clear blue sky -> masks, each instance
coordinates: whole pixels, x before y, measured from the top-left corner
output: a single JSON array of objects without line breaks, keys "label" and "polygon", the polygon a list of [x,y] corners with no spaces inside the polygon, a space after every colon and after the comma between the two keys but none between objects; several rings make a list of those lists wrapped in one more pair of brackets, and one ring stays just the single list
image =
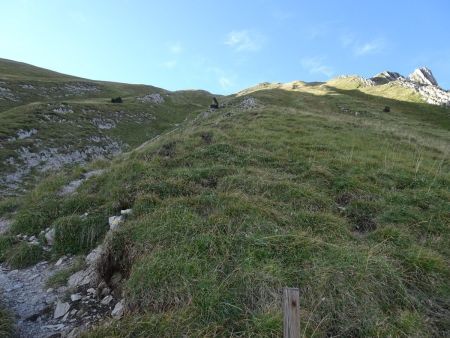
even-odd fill
[{"label": "clear blue sky", "polygon": [[202,0],[176,1],[110,0],[0,0],[0,57],[22,61],[61,72],[93,79],[149,84],[173,90],[201,88],[217,93],[231,93],[263,81],[275,82],[324,80],[342,74],[357,74],[371,76],[383,70],[392,70],[407,75],[419,66],[429,66],[442,87],[450,89],[450,0],[409,1],[403,0],[356,1],[342,0],[316,1],[250,0],[228,1]]}]

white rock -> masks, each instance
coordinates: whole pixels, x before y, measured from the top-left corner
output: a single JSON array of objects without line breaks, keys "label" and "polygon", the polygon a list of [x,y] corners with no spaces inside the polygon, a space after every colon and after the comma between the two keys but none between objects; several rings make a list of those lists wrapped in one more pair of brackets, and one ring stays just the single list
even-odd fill
[{"label": "white rock", "polygon": [[98,247],[94,249],[87,255],[85,260],[88,265],[92,265],[97,263],[103,251],[103,248],[100,244]]},{"label": "white rock", "polygon": [[52,246],[54,244],[55,230],[54,228],[53,228],[46,232],[45,237],[48,245]]},{"label": "white rock", "polygon": [[58,260],[55,264],[55,266],[59,266],[65,261],[67,257],[66,256],[62,256],[62,257],[58,259]]},{"label": "white rock", "polygon": [[427,85],[438,86],[438,84],[432,73],[430,69],[423,67],[424,68],[419,68],[415,70],[412,74],[409,75],[409,79],[412,81],[422,85]]},{"label": "white rock", "polygon": [[64,303],[59,300],[58,301],[56,305],[53,318],[56,319],[63,317],[69,310],[70,308],[70,304],[68,303]]},{"label": "white rock", "polygon": [[145,103],[153,103],[160,104],[164,102],[164,98],[158,93],[153,93],[140,97],[135,98],[140,102]]},{"label": "white rock", "polygon": [[121,210],[121,215],[130,215],[132,213],[132,209],[124,209],[126,210]]},{"label": "white rock", "polygon": [[53,292],[54,290],[54,288],[48,288],[46,292],[49,293]]},{"label": "white rock", "polygon": [[109,295],[105,297],[104,297],[101,302],[101,304],[105,305],[109,305],[110,303],[113,299],[114,298],[110,295]]},{"label": "white rock", "polygon": [[72,294],[70,297],[72,302],[78,301],[78,300],[82,299],[82,298],[81,294],[77,293],[78,294]]},{"label": "white rock", "polygon": [[97,273],[93,267],[88,267],[87,269],[79,271],[70,276],[67,285],[72,288],[74,288],[90,284],[95,282],[97,278]]},{"label": "white rock", "polygon": [[124,312],[124,306],[125,302],[123,298],[122,300],[117,303],[111,313],[112,317],[116,319],[120,319],[123,316]]},{"label": "white rock", "polygon": [[123,216],[113,216],[109,217],[109,225],[111,230],[113,230],[117,228],[123,221]]},{"label": "white rock", "polygon": [[104,288],[103,288],[101,292],[101,296],[106,296],[110,294],[111,293],[111,289],[107,287],[106,287]]}]

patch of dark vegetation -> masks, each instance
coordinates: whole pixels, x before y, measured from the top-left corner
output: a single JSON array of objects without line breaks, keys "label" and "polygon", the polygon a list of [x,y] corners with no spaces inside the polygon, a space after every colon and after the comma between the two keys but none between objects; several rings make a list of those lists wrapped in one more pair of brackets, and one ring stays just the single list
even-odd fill
[{"label": "patch of dark vegetation", "polygon": [[211,144],[213,139],[213,134],[210,132],[205,132],[201,134],[202,141],[206,144]]},{"label": "patch of dark vegetation", "polygon": [[116,98],[111,98],[111,103],[123,103],[123,99],[120,97],[114,97]]},{"label": "patch of dark vegetation", "polygon": [[122,293],[122,280],[127,279],[129,276],[132,263],[135,258],[132,251],[132,245],[126,235],[123,231],[115,232],[115,236],[109,237],[105,247],[105,249],[100,258],[100,261],[97,268],[100,275],[105,282],[110,286],[113,291],[113,294],[117,297],[121,297]]},{"label": "patch of dark vegetation", "polygon": [[173,141],[162,145],[162,146],[158,151],[158,155],[159,155],[163,157],[167,157],[171,158],[172,157],[175,155],[176,143],[177,142]]},{"label": "patch of dark vegetation", "polygon": [[383,112],[390,112],[390,107],[389,106],[385,106],[383,110]]},{"label": "patch of dark vegetation", "polygon": [[209,178],[204,178],[200,180],[200,183],[203,187],[208,188],[216,188],[218,183],[218,179],[215,177],[207,177]]},{"label": "patch of dark vegetation", "polygon": [[219,104],[216,98],[217,97],[213,97],[213,102],[210,106],[211,109],[217,109],[219,108]]},{"label": "patch of dark vegetation", "polygon": [[342,192],[336,199],[336,203],[340,212],[341,212],[352,222],[352,231],[360,233],[365,233],[373,231],[377,229],[377,224],[374,219],[374,215],[377,211],[377,206],[372,197],[370,196],[359,195],[349,192]]},{"label": "patch of dark vegetation", "polygon": [[370,216],[364,215],[359,215],[353,218],[353,220],[355,225],[354,226],[353,230],[361,233],[365,233],[370,232],[376,230],[377,226],[376,222]]},{"label": "patch of dark vegetation", "polygon": [[16,241],[14,237],[12,236],[7,236],[3,235],[5,236],[0,236],[0,262],[2,262],[6,260],[8,256],[8,254],[10,250],[16,243]]},{"label": "patch of dark vegetation", "polygon": [[337,197],[336,202],[340,207],[345,207],[352,201],[354,197],[353,194],[352,194],[348,192],[344,192]]}]

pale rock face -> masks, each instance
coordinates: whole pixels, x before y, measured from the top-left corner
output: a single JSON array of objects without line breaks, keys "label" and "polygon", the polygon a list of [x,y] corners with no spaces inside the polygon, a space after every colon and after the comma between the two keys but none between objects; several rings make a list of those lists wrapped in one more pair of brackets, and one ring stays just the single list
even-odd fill
[{"label": "pale rock face", "polygon": [[47,232],[45,234],[45,238],[47,242],[48,245],[52,246],[54,243],[55,231],[54,227]]},{"label": "pale rock face", "polygon": [[141,97],[137,97],[137,100],[142,103],[151,103],[160,104],[164,103],[164,98],[158,93],[151,93],[153,94],[148,94],[144,96]]},{"label": "pale rock face", "polygon": [[56,319],[62,317],[68,312],[70,308],[70,304],[68,303],[64,303],[60,301],[58,301],[54,312],[54,318]]},{"label": "pale rock face", "polygon": [[81,294],[77,293],[78,294],[72,294],[70,297],[72,302],[75,302],[81,300],[82,298]]},{"label": "pale rock face", "polygon": [[[425,67],[417,69],[406,78],[397,72],[385,71],[376,75],[374,78],[383,78],[388,81],[406,88],[412,89],[420,95],[424,101],[430,104],[450,107],[450,92],[444,90],[439,86],[430,69]],[[366,86],[373,85],[375,84],[368,84],[363,81],[361,82]]]},{"label": "pale rock face", "polygon": [[109,222],[110,230],[113,230],[117,228],[123,221],[123,216],[113,216],[109,217]]},{"label": "pale rock face", "polygon": [[125,308],[125,302],[123,298],[121,301],[117,303],[111,313],[112,317],[116,319],[120,319],[123,316]]},{"label": "pale rock face", "polygon": [[396,72],[387,71],[383,71],[383,72],[376,75],[375,77],[381,77],[386,79],[390,81],[394,81],[400,78],[402,78],[404,77],[400,74]]},{"label": "pale rock face", "polygon": [[423,67],[424,68],[419,68],[417,69],[411,74],[408,77],[410,81],[423,85],[427,85],[438,86],[438,84],[432,73],[430,69]]},{"label": "pale rock face", "polygon": [[121,215],[131,215],[132,213],[132,209],[124,209],[126,210],[121,210]]}]

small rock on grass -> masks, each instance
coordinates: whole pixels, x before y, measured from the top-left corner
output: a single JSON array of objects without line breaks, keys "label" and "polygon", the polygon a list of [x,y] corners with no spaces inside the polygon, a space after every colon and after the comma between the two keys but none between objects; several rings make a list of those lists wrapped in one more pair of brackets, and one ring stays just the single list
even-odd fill
[{"label": "small rock on grass", "polygon": [[112,317],[116,319],[120,319],[123,316],[125,308],[125,302],[123,298],[122,300],[117,303],[111,313]]}]

